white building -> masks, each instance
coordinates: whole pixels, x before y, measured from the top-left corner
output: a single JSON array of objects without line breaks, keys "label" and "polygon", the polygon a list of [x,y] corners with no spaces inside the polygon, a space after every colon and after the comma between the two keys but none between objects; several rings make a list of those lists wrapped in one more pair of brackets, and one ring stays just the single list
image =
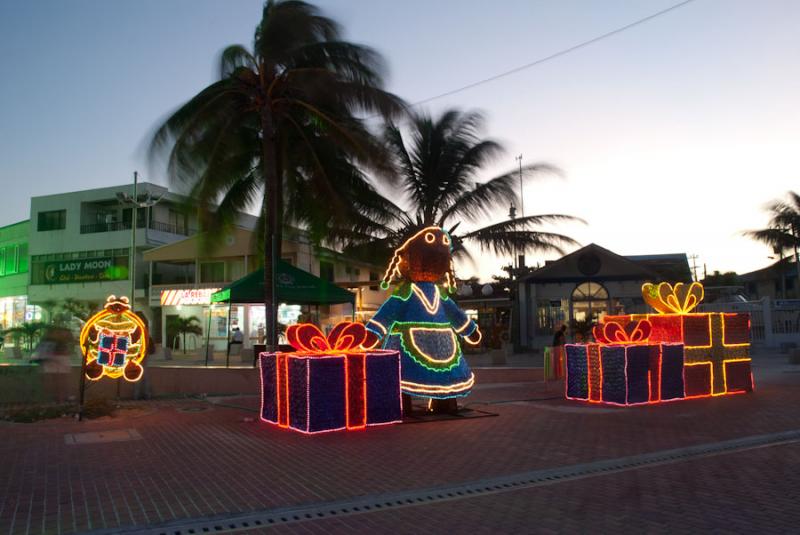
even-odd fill
[{"label": "white building", "polygon": [[686,253],[628,256],[622,256],[595,244],[590,244],[520,278],[517,289],[521,306],[518,313],[520,345],[533,348],[540,348],[551,344],[555,330],[563,324],[568,326],[570,339],[575,340],[578,332],[587,340],[591,327],[607,314],[611,315],[647,312],[647,308],[641,295],[642,284],[646,282],[691,282],[692,278]]},{"label": "white building", "polygon": [[[202,253],[196,213],[185,209],[187,198],[154,183],[138,183],[137,197],[159,201],[151,206],[137,209],[135,231],[133,227],[133,209],[124,204],[122,197],[133,193],[133,184],[36,197],[31,199],[28,251],[29,255],[28,304],[60,303],[67,299],[88,302],[98,308],[110,294],[131,296],[130,253],[135,238],[135,279],[134,308],[147,316],[156,342],[171,346],[167,325],[168,316],[203,318],[203,331],[207,330],[209,290],[221,288],[257,269],[261,262],[254,239],[256,217],[241,212],[236,219],[237,225],[211,254]],[[375,312],[386,296],[378,287],[382,266],[375,266],[349,259],[334,251],[312,245],[302,231],[293,231],[284,238],[282,259],[296,267],[353,291],[356,297],[356,315],[363,321]],[[210,331],[218,348],[226,346],[229,324],[240,324],[247,335],[246,346],[257,340],[264,315],[263,306],[234,306],[229,317],[228,310],[216,310],[214,314],[219,317]],[[350,305],[332,305],[303,311],[324,327],[354,313]]]},{"label": "white building", "polygon": [[[132,195],[133,185],[110,187],[36,197],[31,198],[29,249],[30,259],[30,277],[28,289],[28,299],[32,304],[69,298],[101,304],[109,294],[131,296],[131,281],[129,276],[130,254],[134,232],[132,228],[133,209],[122,204],[119,195]],[[152,207],[137,209],[135,236],[136,251],[135,290],[136,308],[146,309],[146,289],[149,281],[148,266],[142,259],[142,251],[182,239],[196,231],[196,219],[180,209],[185,197],[170,192],[164,187],[149,183],[139,183],[137,194],[141,198],[161,199]]]}]

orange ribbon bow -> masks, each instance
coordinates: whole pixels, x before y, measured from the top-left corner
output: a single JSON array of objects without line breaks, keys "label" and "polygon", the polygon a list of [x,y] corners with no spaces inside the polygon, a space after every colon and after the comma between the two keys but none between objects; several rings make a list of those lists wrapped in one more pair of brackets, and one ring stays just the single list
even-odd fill
[{"label": "orange ribbon bow", "polygon": [[628,344],[647,343],[652,330],[652,324],[647,320],[635,321],[629,322],[624,328],[620,323],[614,322],[610,322],[594,326],[593,333],[596,341],[601,344]]},{"label": "orange ribbon bow", "polygon": [[359,350],[367,337],[367,332],[363,324],[345,321],[336,325],[326,337],[316,325],[308,323],[292,325],[287,328],[286,335],[288,341],[297,351],[317,354],[350,352]]}]

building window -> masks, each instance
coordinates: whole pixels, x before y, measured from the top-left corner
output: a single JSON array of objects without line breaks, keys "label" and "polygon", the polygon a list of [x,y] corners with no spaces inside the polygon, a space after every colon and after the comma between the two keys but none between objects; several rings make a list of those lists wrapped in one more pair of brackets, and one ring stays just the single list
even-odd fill
[{"label": "building window", "polygon": [[330,262],[320,260],[319,266],[320,264],[320,278],[329,282],[334,282],[334,265]]},{"label": "building window", "polygon": [[28,273],[28,243],[24,243],[19,245],[18,273]]},{"label": "building window", "polygon": [[14,274],[18,272],[18,263],[19,247],[16,245],[5,247],[4,275]]},{"label": "building window", "polygon": [[200,264],[200,282],[204,283],[225,282],[225,263],[223,260],[218,262],[205,262]]},{"label": "building window", "polygon": [[233,259],[228,261],[228,273],[229,275],[228,280],[233,281],[237,280],[245,276],[245,268],[244,259],[242,258],[240,259]]},{"label": "building window", "polygon": [[171,232],[183,235],[187,234],[187,215],[172,209],[169,209],[168,216],[170,228]]},{"label": "building window", "polygon": [[571,296],[572,304],[572,321],[595,323],[604,315],[608,313],[608,302],[609,296],[607,290],[600,284],[592,282],[587,282],[579,285],[575,288]]},{"label": "building window", "polygon": [[[373,271],[369,272],[369,280],[372,281],[376,281],[380,280],[380,275],[376,272],[371,272]],[[369,289],[373,291],[378,291],[379,287],[380,286],[370,286]]]},{"label": "building window", "polygon": [[62,230],[66,228],[66,210],[56,210],[54,211],[38,212],[38,223],[37,230],[41,231]]},{"label": "building window", "polygon": [[561,300],[537,300],[537,332],[547,334],[553,333],[559,325],[563,324],[565,316]]}]

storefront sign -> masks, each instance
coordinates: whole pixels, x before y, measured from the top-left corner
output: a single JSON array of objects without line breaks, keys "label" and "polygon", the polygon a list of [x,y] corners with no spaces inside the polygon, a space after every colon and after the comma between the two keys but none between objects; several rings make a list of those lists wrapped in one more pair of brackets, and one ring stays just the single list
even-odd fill
[{"label": "storefront sign", "polygon": [[220,288],[204,288],[202,289],[170,289],[161,291],[160,303],[162,306],[195,305],[209,305],[211,301],[211,294],[218,291]]},{"label": "storefront sign", "polygon": [[44,267],[45,280],[46,284],[89,282],[126,279],[128,275],[128,266],[119,266],[114,264],[114,259],[110,257],[101,257],[99,258],[82,259],[47,262]]}]

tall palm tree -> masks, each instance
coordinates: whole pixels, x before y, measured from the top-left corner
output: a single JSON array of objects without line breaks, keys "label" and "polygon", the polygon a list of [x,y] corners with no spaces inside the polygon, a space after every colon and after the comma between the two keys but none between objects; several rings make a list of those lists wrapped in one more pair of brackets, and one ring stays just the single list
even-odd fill
[{"label": "tall palm tree", "polygon": [[[798,283],[800,283],[800,258],[798,258],[798,245],[800,245],[800,195],[791,190],[787,194],[788,200],[773,200],[764,207],[770,217],[767,228],[742,232],[743,235],[765,244],[772,248],[775,253],[779,254],[782,261],[785,252],[793,250],[798,276]],[[783,266],[781,261],[781,269],[782,285],[785,286]],[[785,298],[785,288],[783,293]]]},{"label": "tall palm tree", "polygon": [[[381,152],[359,114],[391,116],[403,110],[402,101],[382,89],[382,60],[374,50],[342,40],[339,24],[321,15],[315,7],[297,0],[270,0],[264,5],[261,22],[257,25],[252,52],[240,45],[227,46],[221,53],[219,80],[206,87],[166,119],[154,134],[150,144],[151,163],[165,157],[169,179],[189,185],[192,200],[198,205],[201,227],[211,239],[233,224],[236,212],[260,205],[259,237],[264,245],[265,298],[268,348],[274,350],[277,343],[277,306],[274,281],[274,262],[280,255],[283,225],[289,222],[310,227],[316,237],[323,234],[322,225],[347,218],[349,202],[349,179],[360,177],[352,173],[355,164],[378,165]],[[313,204],[328,215],[321,216],[301,206],[287,205],[286,201],[326,198]],[[353,176],[343,179],[337,174],[343,169]]]},{"label": "tall palm tree", "polygon": [[[483,182],[477,179],[484,167],[504,151],[497,141],[481,137],[484,121],[480,113],[449,110],[434,120],[424,113],[413,116],[405,134],[395,123],[385,127],[384,139],[393,159],[392,178],[396,189],[388,196],[362,196],[362,205],[372,208],[370,214],[362,218],[363,233],[353,232],[347,252],[371,256],[374,262],[378,249],[385,255],[418,230],[436,224],[451,233],[455,254],[469,256],[464,244],[470,242],[501,255],[538,251],[564,253],[562,247],[576,245],[576,241],[567,236],[541,230],[539,225],[557,222],[582,221],[578,218],[559,214],[530,215],[493,223],[470,231],[458,231],[462,222],[475,224],[492,216],[495,210],[519,204],[516,188],[520,172],[517,168]],[[527,178],[546,173],[561,173],[553,166],[542,162],[523,166],[522,175]]]}]

